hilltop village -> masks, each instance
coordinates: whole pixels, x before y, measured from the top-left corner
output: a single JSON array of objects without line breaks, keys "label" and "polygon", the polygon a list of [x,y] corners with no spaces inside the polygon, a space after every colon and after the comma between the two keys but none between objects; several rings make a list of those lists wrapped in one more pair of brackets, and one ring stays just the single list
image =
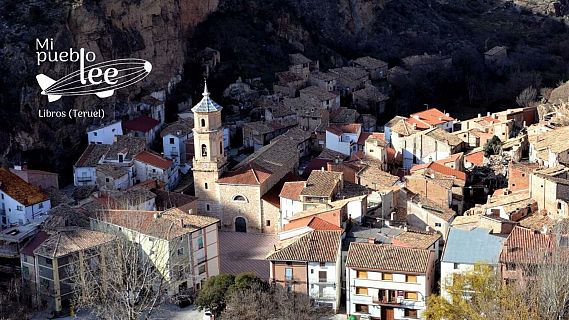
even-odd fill
[{"label": "hilltop village", "polygon": [[[69,314],[75,289],[68,281],[73,275],[62,271],[73,255],[96,254],[101,247],[115,239],[117,233],[128,235],[153,262],[167,284],[166,290],[172,297],[183,291],[199,292],[209,277],[225,273],[252,272],[263,280],[309,296],[314,303],[362,319],[422,319],[428,297],[434,293],[448,296],[446,279],[483,263],[493,267],[507,283],[523,282],[528,275],[522,271],[524,264],[541,263],[525,259],[534,253],[548,249],[556,236],[553,229],[569,217],[569,129],[562,113],[552,112],[538,116],[538,106],[515,107],[462,120],[434,106],[426,106],[423,111],[386,118],[389,113],[389,84],[404,79],[412,68],[445,68],[451,59],[442,55],[408,56],[399,67],[371,57],[359,57],[340,69],[321,70],[318,62],[299,53],[290,55],[289,68],[278,73],[270,93],[255,91],[255,79],[239,79],[222,93],[243,104],[223,107],[213,100],[205,82],[201,100],[179,113],[177,122],[165,123],[164,97],[152,97],[132,109],[128,120],[105,121],[85,132],[88,145],[73,167],[73,187],[60,186],[57,174],[21,166],[0,169],[0,272],[21,278],[32,303],[55,314]],[[209,48],[203,51],[203,66],[212,73],[222,63],[219,51]],[[498,65],[508,58],[505,47],[495,47],[484,54],[488,65]],[[247,117],[221,116],[224,107],[249,111]],[[170,254],[159,255],[149,242],[158,243]]]}]

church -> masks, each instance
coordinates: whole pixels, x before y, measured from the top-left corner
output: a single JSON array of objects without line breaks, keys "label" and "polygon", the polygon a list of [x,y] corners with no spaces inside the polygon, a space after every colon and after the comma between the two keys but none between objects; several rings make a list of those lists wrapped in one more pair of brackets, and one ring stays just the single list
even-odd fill
[{"label": "church", "polygon": [[192,109],[194,117],[194,141],[195,155],[193,161],[193,174],[198,213],[219,218],[223,229],[241,232],[256,232],[273,233],[278,232],[280,214],[278,205],[271,196],[280,192],[280,187],[288,177],[293,176],[298,167],[299,156],[297,143],[286,138],[276,139],[269,144],[256,151],[230,170],[228,169],[227,156],[224,151],[223,136],[223,127],[221,113],[222,107],[210,98],[210,94],[205,83],[203,97]]}]

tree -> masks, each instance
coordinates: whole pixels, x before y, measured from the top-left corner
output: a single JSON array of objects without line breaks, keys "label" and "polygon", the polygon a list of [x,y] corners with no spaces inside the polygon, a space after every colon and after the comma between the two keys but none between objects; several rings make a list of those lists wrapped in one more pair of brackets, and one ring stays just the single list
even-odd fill
[{"label": "tree", "polygon": [[533,104],[537,96],[537,90],[532,86],[525,88],[516,98],[516,103],[521,107],[528,107],[532,104]]},{"label": "tree", "polygon": [[444,279],[449,297],[444,297],[437,295],[431,295],[427,300],[427,308],[424,313],[425,318],[431,320],[439,320],[488,319],[529,320],[542,318],[528,305],[523,293],[513,286],[505,285],[492,266],[484,265],[475,265],[474,270],[455,275],[450,279]]},{"label": "tree", "polygon": [[502,142],[497,136],[494,136],[490,139],[489,139],[483,149],[485,157],[489,157],[491,155],[495,155],[499,154],[501,150]]},{"label": "tree", "polygon": [[22,280],[18,277],[14,277],[5,283],[0,289],[2,292],[0,295],[0,319],[26,319],[31,316],[30,311],[31,311],[24,298],[24,289],[22,285]]},{"label": "tree", "polygon": [[270,286],[266,286],[257,283],[248,288],[232,290],[227,299],[227,305],[222,314],[223,319],[281,320],[308,320],[319,319],[325,316],[334,314],[331,308],[315,306],[310,297],[305,294],[292,292],[279,285]]}]

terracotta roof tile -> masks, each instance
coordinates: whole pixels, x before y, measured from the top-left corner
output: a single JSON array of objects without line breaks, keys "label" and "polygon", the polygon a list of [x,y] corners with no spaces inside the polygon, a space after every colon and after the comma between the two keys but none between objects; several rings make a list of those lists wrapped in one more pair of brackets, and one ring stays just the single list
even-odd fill
[{"label": "terracotta roof tile", "polygon": [[482,150],[479,151],[467,154],[464,159],[469,162],[472,163],[477,166],[483,166],[484,162],[484,151]]},{"label": "terracotta roof tile", "polygon": [[542,234],[532,230],[516,226],[509,235],[504,244],[500,257],[500,262],[505,263],[544,263],[554,246],[553,242],[554,240],[551,235]]},{"label": "terracotta roof tile", "polygon": [[218,183],[225,184],[231,184],[254,185],[260,185],[264,182],[271,176],[272,172],[261,167],[253,163],[249,163],[235,171],[230,171],[224,174],[223,177],[218,180]]},{"label": "terracotta roof tile", "polygon": [[133,158],[136,160],[148,164],[161,169],[165,170],[171,167],[173,163],[171,160],[164,158],[158,154],[148,151],[142,151]]},{"label": "terracotta roof tile", "polygon": [[25,206],[36,204],[45,201],[49,199],[47,195],[40,191],[40,189],[28,183],[15,174],[4,168],[0,168],[0,190],[20,203]]},{"label": "terracotta roof tile", "polygon": [[410,248],[406,248],[388,245],[365,243],[360,243],[354,242],[350,244],[347,256],[346,267],[357,269],[366,269],[415,273],[426,273],[429,264],[429,260],[432,252],[428,250]]},{"label": "terracotta roof tile", "polygon": [[148,132],[160,124],[161,123],[157,120],[147,116],[141,116],[136,118],[126,121],[123,123],[123,127],[125,130],[143,132]]},{"label": "terracotta roof tile", "polygon": [[45,240],[33,251],[35,255],[40,255],[45,257],[54,258],[65,256],[75,252],[81,251],[107,243],[115,239],[114,235],[107,233],[78,228],[74,228],[69,230],[63,230],[51,235]]},{"label": "terracotta roof tile", "polygon": [[316,171],[312,171],[306,182],[306,185],[303,189],[300,194],[309,196],[332,197],[334,191],[337,187],[341,180],[343,175],[341,172],[325,171],[318,171],[314,170]]},{"label": "terracotta roof tile", "polygon": [[433,126],[450,121],[456,120],[455,119],[451,117],[446,115],[446,114],[435,108],[431,108],[417,113],[411,114],[411,117],[419,119]]},{"label": "terracotta roof tile", "polygon": [[287,182],[284,184],[279,196],[284,198],[289,199],[296,201],[300,201],[300,194],[306,185],[306,181],[296,181],[294,182]]},{"label": "terracotta roof tile", "polygon": [[406,231],[401,233],[393,238],[392,244],[396,246],[413,248],[422,249],[427,249],[433,245],[437,240],[441,239],[442,235],[438,233],[421,232],[413,230],[414,231]]},{"label": "terracotta roof tile", "polygon": [[293,220],[287,224],[285,224],[283,228],[285,231],[292,230],[304,227],[309,227],[314,230],[327,231],[342,231],[342,228],[320,218],[316,216],[309,216],[297,220]]},{"label": "terracotta roof tile", "polygon": [[313,231],[306,234],[277,251],[270,254],[267,258],[267,260],[276,261],[297,261],[320,262],[336,262],[340,253],[341,241],[341,231]]},{"label": "terracotta roof tile", "polygon": [[109,145],[99,144],[89,144],[75,164],[75,167],[95,167],[104,155],[109,151],[110,147]]},{"label": "terracotta roof tile", "polygon": [[448,176],[452,176],[463,181],[466,181],[466,174],[463,172],[448,167],[436,162],[428,162],[430,163],[416,165],[411,168],[410,171],[411,173],[424,169],[430,169],[434,171]]}]

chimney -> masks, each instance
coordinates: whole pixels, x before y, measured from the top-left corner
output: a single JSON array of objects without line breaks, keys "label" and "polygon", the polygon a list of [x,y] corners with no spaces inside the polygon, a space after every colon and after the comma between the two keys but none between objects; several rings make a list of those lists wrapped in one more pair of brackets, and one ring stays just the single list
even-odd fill
[{"label": "chimney", "polygon": [[334,160],[335,165],[336,164],[339,164],[339,158],[337,155]]},{"label": "chimney", "polygon": [[390,216],[390,220],[393,221],[394,220],[394,216],[395,212],[391,212]]},{"label": "chimney", "polygon": [[479,112],[477,117],[480,118],[481,118],[481,114]]},{"label": "chimney", "polygon": [[183,228],[185,227],[183,218],[181,218],[179,219],[180,225],[180,227]]},{"label": "chimney", "polygon": [[450,117],[450,114],[449,113],[445,113],[445,116]]},{"label": "chimney", "polygon": [[22,170],[22,166],[20,165],[15,165],[14,168],[15,170],[20,171]]},{"label": "chimney", "polygon": [[413,127],[412,125],[413,129],[417,129],[417,124],[415,123],[413,123]]},{"label": "chimney", "polygon": [[403,226],[403,230],[407,232],[408,230],[408,228],[406,224]]},{"label": "chimney", "polygon": [[487,114],[488,117],[491,116],[491,112],[488,111]]},{"label": "chimney", "polygon": [[159,214],[158,213],[154,213],[153,216],[154,219],[158,219],[159,218]]},{"label": "chimney", "polygon": [[371,244],[375,244],[375,238],[370,237],[369,239],[368,237],[368,243]]},{"label": "chimney", "polygon": [[192,215],[193,213],[193,209],[189,209],[188,212],[189,215]]},{"label": "chimney", "polygon": [[321,166],[321,172],[324,172],[325,171],[323,166],[322,168]]}]

